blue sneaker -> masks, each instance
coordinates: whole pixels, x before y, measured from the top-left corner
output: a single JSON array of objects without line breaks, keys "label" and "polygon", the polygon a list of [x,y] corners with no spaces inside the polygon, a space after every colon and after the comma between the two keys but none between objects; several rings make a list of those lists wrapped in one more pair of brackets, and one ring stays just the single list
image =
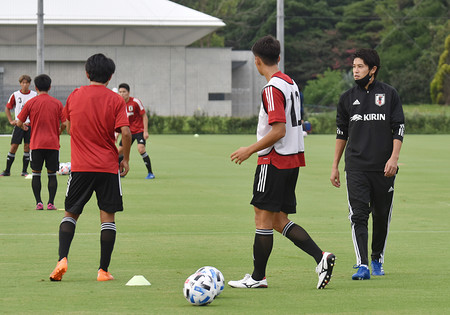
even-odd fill
[{"label": "blue sneaker", "polygon": [[352,268],[354,269],[358,269],[358,271],[354,274],[352,276],[352,280],[369,280],[370,278],[370,273],[368,267],[363,265],[359,266],[356,265]]},{"label": "blue sneaker", "polygon": [[371,274],[374,276],[384,276],[385,274],[382,264],[382,263],[377,260],[373,260],[371,263],[372,270]]},{"label": "blue sneaker", "polygon": [[155,177],[153,173],[149,172],[145,179],[154,179]]}]

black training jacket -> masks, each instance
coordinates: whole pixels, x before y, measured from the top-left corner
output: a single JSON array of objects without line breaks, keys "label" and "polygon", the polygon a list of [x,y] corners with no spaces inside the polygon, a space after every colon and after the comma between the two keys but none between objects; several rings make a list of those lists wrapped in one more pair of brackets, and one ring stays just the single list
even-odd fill
[{"label": "black training jacket", "polygon": [[337,139],[347,140],[345,155],[345,170],[376,171],[384,171],[385,164],[392,154],[393,144],[393,139],[397,139],[403,142],[404,130],[404,116],[401,102],[397,91],[392,87],[384,83],[375,80],[369,87],[367,91],[357,86],[350,89],[341,95],[337,109],[336,123],[337,125]]}]

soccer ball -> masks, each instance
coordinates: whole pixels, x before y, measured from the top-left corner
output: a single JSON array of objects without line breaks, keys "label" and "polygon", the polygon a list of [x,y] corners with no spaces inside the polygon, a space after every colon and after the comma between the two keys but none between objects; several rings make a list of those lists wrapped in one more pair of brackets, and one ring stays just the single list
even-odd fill
[{"label": "soccer ball", "polygon": [[217,268],[210,266],[205,266],[198,269],[196,273],[204,273],[210,275],[213,279],[215,283],[216,289],[216,296],[217,296],[224,290],[225,284],[225,280],[223,275]]},{"label": "soccer ball", "polygon": [[66,162],[68,163],[60,163],[59,168],[58,174],[63,175],[68,175],[70,173],[71,169],[71,162]]},{"label": "soccer ball", "polygon": [[194,305],[205,305],[210,304],[213,300],[216,294],[214,287],[215,285],[214,281],[210,275],[203,273],[194,273],[185,280],[183,291],[184,295],[188,302]]}]

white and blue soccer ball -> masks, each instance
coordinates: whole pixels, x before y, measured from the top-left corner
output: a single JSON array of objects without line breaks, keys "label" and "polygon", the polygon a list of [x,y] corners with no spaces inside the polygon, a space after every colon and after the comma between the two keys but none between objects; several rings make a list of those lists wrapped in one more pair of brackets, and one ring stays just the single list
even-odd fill
[{"label": "white and blue soccer ball", "polygon": [[68,175],[71,171],[71,162],[66,162],[68,163],[60,163],[59,166],[58,174],[63,175]]},{"label": "white and blue soccer ball", "polygon": [[213,278],[209,275],[205,273],[194,273],[185,280],[183,291],[184,295],[188,302],[194,305],[206,305],[211,303],[214,299],[216,295],[215,284]]},{"label": "white and blue soccer ball", "polygon": [[210,275],[213,279],[215,283],[216,289],[216,296],[217,296],[224,290],[225,284],[225,280],[223,274],[217,268],[210,266],[205,266],[198,269],[196,273],[204,273]]}]

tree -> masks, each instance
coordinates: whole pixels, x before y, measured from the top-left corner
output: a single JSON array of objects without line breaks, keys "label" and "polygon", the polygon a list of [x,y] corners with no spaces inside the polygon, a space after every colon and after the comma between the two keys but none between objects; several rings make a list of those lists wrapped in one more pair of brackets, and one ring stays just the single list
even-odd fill
[{"label": "tree", "polygon": [[382,19],[384,27],[380,33],[381,40],[377,47],[382,62],[379,74],[380,79],[396,87],[404,103],[430,103],[430,84],[437,66],[439,53],[443,49],[438,47],[436,40],[440,40],[441,48],[443,42],[443,34],[447,35],[450,31],[450,24],[448,20],[448,4],[446,0],[426,0],[418,1],[396,0],[383,0],[376,6],[376,11]]},{"label": "tree", "polygon": [[449,105],[450,103],[450,35],[448,35],[445,41],[445,47],[443,52],[440,57],[437,71],[430,85],[431,97],[433,103]]}]

